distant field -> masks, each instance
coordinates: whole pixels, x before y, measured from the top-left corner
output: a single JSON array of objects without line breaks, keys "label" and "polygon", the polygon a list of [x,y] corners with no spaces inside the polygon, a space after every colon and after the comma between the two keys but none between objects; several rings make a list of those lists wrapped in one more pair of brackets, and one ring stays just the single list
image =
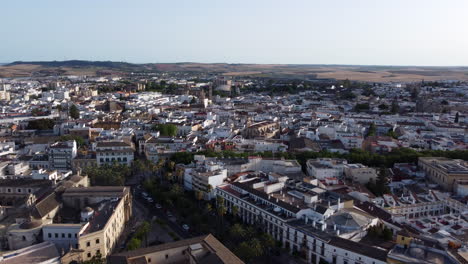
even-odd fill
[{"label": "distant field", "polygon": [[306,79],[321,78],[344,79],[375,82],[384,82],[419,81],[423,79],[428,81],[443,80],[468,80],[468,67],[414,67],[392,66],[368,66],[334,65],[293,65],[271,64],[236,64],[214,63],[209,64],[199,63],[169,63],[147,64],[133,64],[121,62],[62,61],[64,62],[16,62],[12,64],[0,65],[0,77],[17,77],[63,75],[86,75],[90,76],[99,75],[119,75],[142,71],[151,72],[159,71],[174,72],[210,72],[232,76],[251,76],[276,77]]}]

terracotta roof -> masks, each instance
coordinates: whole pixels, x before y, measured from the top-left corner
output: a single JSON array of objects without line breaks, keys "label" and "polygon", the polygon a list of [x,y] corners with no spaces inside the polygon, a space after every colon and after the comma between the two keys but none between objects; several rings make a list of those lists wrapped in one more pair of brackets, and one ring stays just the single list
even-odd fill
[{"label": "terracotta roof", "polygon": [[[174,248],[189,246],[197,243],[201,243],[210,250],[213,256],[209,258],[205,257],[201,263],[225,263],[234,264],[238,263],[240,264],[245,263],[235,255],[213,236],[214,235],[209,234],[209,235],[202,236],[159,245],[145,248],[136,249],[136,250],[119,253],[112,255],[108,258],[109,263],[118,264],[125,264],[144,263],[142,258],[145,255],[160,251],[168,250]],[[217,260],[213,262],[213,258]]]}]

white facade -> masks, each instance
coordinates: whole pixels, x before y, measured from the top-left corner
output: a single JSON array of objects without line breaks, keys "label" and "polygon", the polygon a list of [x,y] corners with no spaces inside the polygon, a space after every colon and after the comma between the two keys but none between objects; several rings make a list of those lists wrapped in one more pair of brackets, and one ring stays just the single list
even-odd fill
[{"label": "white facade", "polygon": [[120,164],[124,164],[130,166],[134,159],[134,149],[128,144],[124,142],[98,142],[96,146],[96,157],[97,165],[100,166],[104,164],[113,164],[115,163]]}]

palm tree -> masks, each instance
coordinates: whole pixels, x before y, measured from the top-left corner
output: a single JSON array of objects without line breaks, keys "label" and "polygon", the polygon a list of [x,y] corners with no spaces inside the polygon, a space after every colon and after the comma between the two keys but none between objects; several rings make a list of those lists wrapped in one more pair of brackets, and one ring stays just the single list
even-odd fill
[{"label": "palm tree", "polygon": [[222,234],[223,228],[224,227],[223,222],[223,218],[227,211],[226,207],[222,204],[220,205],[218,205],[217,211],[219,218],[220,222],[219,227],[220,234]]},{"label": "palm tree", "polygon": [[235,219],[236,217],[237,219],[239,212],[239,207],[238,207],[234,205],[235,206],[232,206],[231,212]]},{"label": "palm tree", "polygon": [[210,184],[208,184],[207,188],[207,192],[209,199],[211,199],[211,195],[213,188],[214,187]]},{"label": "palm tree", "polygon": [[198,202],[198,206],[200,209],[200,202],[203,198],[204,195],[202,191],[196,191],[195,194],[195,196]]},{"label": "palm tree", "polygon": [[241,224],[237,223],[230,227],[229,233],[233,238],[239,241],[244,238],[246,234],[245,235],[245,230],[243,226]]},{"label": "palm tree", "polygon": [[213,209],[211,204],[209,203],[207,203],[205,209],[206,210],[208,214],[212,212]]},{"label": "palm tree", "polygon": [[261,241],[257,238],[253,238],[249,243],[249,245],[252,250],[253,255],[254,257],[258,257],[263,255],[263,247]]},{"label": "palm tree", "polygon": [[167,172],[166,171],[165,176],[166,181],[171,181],[172,182],[173,175],[172,172]]}]

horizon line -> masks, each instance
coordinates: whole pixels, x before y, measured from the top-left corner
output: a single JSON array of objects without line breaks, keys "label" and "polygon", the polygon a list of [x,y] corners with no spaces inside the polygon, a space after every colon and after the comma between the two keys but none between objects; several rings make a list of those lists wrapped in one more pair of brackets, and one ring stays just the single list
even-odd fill
[{"label": "horizon line", "polygon": [[85,62],[113,62],[126,63],[138,65],[151,64],[181,64],[185,63],[198,64],[227,64],[233,65],[237,64],[244,65],[292,65],[315,66],[356,66],[379,67],[433,67],[456,68],[463,68],[468,67],[468,65],[431,65],[401,64],[349,64],[327,63],[261,63],[239,62],[202,62],[190,61],[168,62],[134,62],[119,60],[98,60],[76,59],[67,59],[65,60],[17,60],[9,62],[0,62],[0,66],[4,66],[9,64],[18,63],[30,63],[53,62],[82,61]]}]

